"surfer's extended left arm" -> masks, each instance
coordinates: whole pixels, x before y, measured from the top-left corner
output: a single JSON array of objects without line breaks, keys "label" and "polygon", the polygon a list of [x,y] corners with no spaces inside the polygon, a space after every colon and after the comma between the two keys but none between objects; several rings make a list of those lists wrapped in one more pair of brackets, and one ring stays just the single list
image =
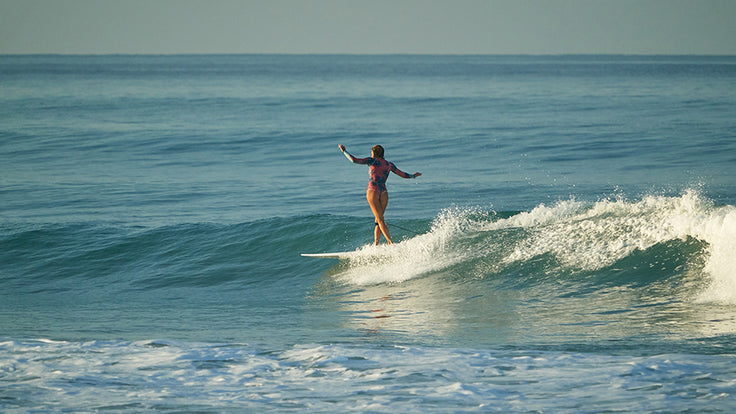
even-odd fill
[{"label": "surfer's extended left arm", "polygon": [[417,172],[413,174],[410,174],[402,171],[395,166],[395,164],[391,163],[390,162],[390,167],[392,172],[393,172],[400,177],[409,179],[410,178],[416,178],[422,175],[421,173]]}]

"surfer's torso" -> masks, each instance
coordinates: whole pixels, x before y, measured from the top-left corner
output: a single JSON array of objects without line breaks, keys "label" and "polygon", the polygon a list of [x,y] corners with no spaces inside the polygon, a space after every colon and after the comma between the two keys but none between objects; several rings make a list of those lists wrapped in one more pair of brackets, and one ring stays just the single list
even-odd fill
[{"label": "surfer's torso", "polygon": [[386,182],[391,171],[404,178],[413,178],[413,175],[400,170],[392,163],[382,158],[376,158],[372,157],[364,158],[356,158],[346,151],[345,154],[350,161],[354,163],[368,165],[370,166],[369,171],[370,180],[368,184],[368,189],[372,189],[376,191],[383,192],[387,191]]}]

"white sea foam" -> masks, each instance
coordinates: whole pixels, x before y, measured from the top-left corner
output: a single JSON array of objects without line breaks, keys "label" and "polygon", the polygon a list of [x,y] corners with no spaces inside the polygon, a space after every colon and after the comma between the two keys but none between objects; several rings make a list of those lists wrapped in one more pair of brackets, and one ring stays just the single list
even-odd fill
[{"label": "white sea foam", "polygon": [[708,200],[695,191],[688,191],[679,197],[647,196],[639,201],[630,201],[622,199],[598,201],[591,206],[584,206],[574,201],[562,201],[552,208],[537,208],[521,221],[516,216],[493,225],[499,226],[519,224],[530,232],[529,236],[515,246],[514,250],[505,258],[507,262],[524,261],[543,254],[551,254],[567,269],[595,270],[608,266],[638,250],[645,250],[657,244],[672,240],[692,238],[706,242],[709,246],[704,259],[704,271],[708,278],[710,287],[700,295],[699,300],[729,303],[736,303],[736,208],[732,206],[716,207]]},{"label": "white sea foam", "polygon": [[445,211],[440,214],[429,232],[395,244],[391,246],[385,245],[374,246],[370,245],[364,246],[358,250],[358,255],[350,259],[348,268],[338,276],[342,279],[352,284],[365,285],[388,283],[398,283],[431,272],[437,271],[462,261],[468,253],[455,247],[456,240],[464,235],[475,223],[465,214],[459,214],[449,211]]},{"label": "white sea foam", "polygon": [[687,234],[705,241],[709,244],[709,252],[704,270],[712,279],[708,289],[701,294],[700,300],[704,302],[715,302],[732,304],[736,303],[736,206],[726,206],[709,211],[692,223],[685,223]]},{"label": "white sea foam", "polygon": [[[594,203],[586,203],[573,199],[560,201],[550,206],[542,204],[528,212],[522,212],[507,218],[498,219],[477,209],[451,209],[440,212],[429,232],[391,246],[364,246],[337,277],[352,284],[363,285],[402,282],[412,278],[441,270],[465,261],[488,255],[490,251],[504,251],[499,260],[502,265],[524,262],[543,255],[551,255],[563,270],[570,271],[593,271],[610,266],[637,251],[644,251],[658,244],[674,240],[696,239],[707,243],[707,250],[702,258],[702,269],[709,287],[699,295],[698,300],[706,302],[736,303],[736,206],[715,206],[696,191],[689,190],[678,196],[649,195],[635,201],[619,198],[602,200]],[[518,229],[522,234],[514,239],[498,232]]]},{"label": "white sea foam", "polygon": [[580,412],[593,406],[600,411],[618,410],[621,406],[632,412],[663,411],[675,406],[682,411],[700,411],[706,408],[722,413],[733,407],[731,398],[736,373],[730,356],[674,354],[655,356],[613,356],[564,352],[510,351],[394,346],[357,346],[302,344],[266,352],[241,344],[208,344],[165,341],[54,343],[27,341],[0,342],[0,377],[13,385],[4,389],[0,409],[11,411],[137,412],[146,411],[215,411],[336,412],[361,411],[420,413],[437,412],[473,412],[484,407],[503,412],[524,411]]}]

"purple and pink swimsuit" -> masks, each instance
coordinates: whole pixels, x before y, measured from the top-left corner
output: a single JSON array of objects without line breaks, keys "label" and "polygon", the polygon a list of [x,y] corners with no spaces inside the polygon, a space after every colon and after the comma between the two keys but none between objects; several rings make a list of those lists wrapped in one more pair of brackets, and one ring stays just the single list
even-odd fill
[{"label": "purple and pink swimsuit", "polygon": [[375,158],[371,157],[365,158],[357,158],[353,156],[346,151],[344,151],[345,156],[352,162],[358,164],[370,165],[369,173],[370,179],[368,185],[368,189],[372,189],[381,193],[387,191],[386,182],[391,171],[403,178],[415,178],[415,174],[409,174],[400,170],[392,163],[382,158]]}]

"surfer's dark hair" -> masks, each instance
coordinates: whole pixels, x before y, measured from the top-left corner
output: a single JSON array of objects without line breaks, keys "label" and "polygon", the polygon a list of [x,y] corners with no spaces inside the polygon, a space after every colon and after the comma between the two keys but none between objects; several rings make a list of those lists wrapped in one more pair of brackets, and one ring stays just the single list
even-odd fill
[{"label": "surfer's dark hair", "polygon": [[380,145],[376,145],[372,147],[372,151],[376,158],[383,158],[384,156],[384,148]]}]

